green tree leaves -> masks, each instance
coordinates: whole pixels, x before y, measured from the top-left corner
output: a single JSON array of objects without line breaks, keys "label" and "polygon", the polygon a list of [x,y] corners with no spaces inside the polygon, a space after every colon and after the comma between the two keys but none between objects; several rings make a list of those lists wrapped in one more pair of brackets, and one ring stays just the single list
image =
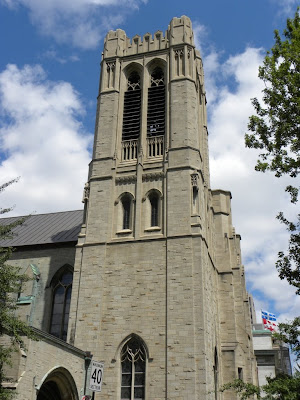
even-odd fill
[{"label": "green tree leaves", "polygon": [[252,399],[255,394],[257,400],[263,399],[266,400],[300,400],[300,373],[296,372],[294,376],[290,376],[285,374],[280,374],[273,378],[267,376],[267,384],[260,388],[252,384],[243,382],[242,380],[237,379],[230,383],[226,384],[221,388],[221,392],[228,390],[232,390],[239,395],[240,400]]},{"label": "green tree leaves", "polygon": [[[287,175],[294,179],[298,178],[300,171],[300,17],[298,8],[293,19],[288,19],[282,38],[276,29],[275,34],[275,44],[266,55],[263,65],[259,70],[259,77],[266,83],[263,92],[263,105],[255,97],[252,101],[256,114],[249,118],[248,128],[251,133],[245,135],[245,146],[262,150],[259,156],[255,169],[264,172],[268,170],[274,172],[276,177]],[[279,252],[276,266],[280,279],[286,279],[288,283],[296,288],[296,293],[300,295],[300,214],[298,214],[296,222],[288,221],[281,211],[276,218],[285,225],[290,234],[288,253]],[[290,195],[291,203],[296,204],[298,200],[299,181],[294,185],[287,185],[286,190]]]},{"label": "green tree leaves", "polygon": [[257,115],[252,115],[249,120],[248,129],[254,133],[246,134],[245,139],[246,147],[264,150],[260,155],[255,169],[264,172],[268,170],[273,171],[277,177],[287,174],[294,178],[298,175],[300,166],[300,90],[300,23],[299,10],[297,10],[294,19],[287,19],[287,26],[283,34],[285,40],[281,39],[279,32],[275,30],[275,44],[265,58],[263,65],[259,70],[259,78],[263,80],[266,86],[263,92],[263,104],[260,104],[257,98],[252,99],[252,103]]},{"label": "green tree leaves", "polygon": [[[29,280],[28,276],[20,273],[19,268],[12,266],[7,263],[12,253],[12,248],[0,247],[0,400],[10,400],[13,396],[13,392],[3,386],[3,382],[7,381],[5,374],[5,365],[10,365],[11,353],[21,348],[25,349],[24,336],[33,337],[32,331],[29,326],[24,322],[19,319],[16,313],[17,305],[16,303],[17,295],[20,289],[20,283]],[[0,225],[0,241],[13,237],[13,229],[24,222],[25,218],[21,218],[7,225]],[[12,180],[0,186],[0,193],[6,188],[18,180]],[[4,214],[12,210],[10,209],[0,209],[0,214]],[[3,340],[5,336],[9,340]]]},{"label": "green tree leaves", "polygon": [[238,394],[240,399],[243,400],[250,399],[248,398],[253,398],[253,394],[257,396],[257,399],[261,399],[261,389],[258,387],[252,384],[243,382],[243,381],[239,379],[235,379],[234,381],[226,384],[222,386],[220,391],[223,392],[228,390],[232,390]]}]

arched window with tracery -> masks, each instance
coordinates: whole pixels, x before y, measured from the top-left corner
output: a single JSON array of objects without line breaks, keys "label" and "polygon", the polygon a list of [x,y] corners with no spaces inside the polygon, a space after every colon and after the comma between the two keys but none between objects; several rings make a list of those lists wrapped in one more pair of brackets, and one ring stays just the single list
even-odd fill
[{"label": "arched window with tracery", "polygon": [[63,340],[67,340],[67,333],[68,327],[70,306],[72,289],[73,273],[71,266],[65,266],[56,274],[52,280],[51,285],[53,293],[52,308],[50,328],[50,333],[55,336]]},{"label": "arched window with tracery", "polygon": [[122,160],[133,160],[137,158],[138,148],[138,141],[140,134],[141,108],[141,90],[140,75],[135,71],[129,75],[127,82],[127,89],[124,95],[123,127],[122,128]]},{"label": "arched window with tracery", "polygon": [[163,70],[159,67],[157,67],[151,72],[150,82],[150,86],[148,90],[148,99],[147,122],[147,130],[148,152],[148,157],[155,157],[163,155],[163,151],[165,128],[165,83]]},{"label": "arched window with tracery", "polygon": [[145,399],[145,384],[146,362],[146,354],[145,347],[142,342],[142,341],[135,337],[133,337],[127,342],[126,342],[121,351],[121,367],[122,371],[121,394],[121,400],[141,400]]}]

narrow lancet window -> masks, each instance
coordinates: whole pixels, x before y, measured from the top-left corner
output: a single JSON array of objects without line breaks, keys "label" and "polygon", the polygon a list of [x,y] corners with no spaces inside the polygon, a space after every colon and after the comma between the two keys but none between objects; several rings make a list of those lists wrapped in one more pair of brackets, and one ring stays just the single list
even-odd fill
[{"label": "narrow lancet window", "polygon": [[125,344],[121,352],[121,365],[122,371],[121,394],[121,400],[141,400],[145,399],[145,381],[146,359],[146,355],[144,347],[140,340],[136,338],[132,338]]},{"label": "narrow lancet window", "polygon": [[154,227],[159,226],[159,199],[157,194],[156,193],[152,193],[149,198],[150,203],[151,207],[151,227]]},{"label": "narrow lancet window", "polygon": [[158,157],[163,155],[164,144],[165,122],[165,89],[164,74],[161,68],[158,67],[154,69],[151,75],[150,87],[148,90],[148,100],[147,123],[147,154],[150,158],[154,157]]},{"label": "narrow lancet window", "polygon": [[127,230],[130,229],[131,207],[131,200],[129,196],[124,196],[122,200],[123,218],[122,228],[123,230]]},{"label": "narrow lancet window", "polygon": [[67,340],[67,333],[69,317],[70,305],[72,288],[73,274],[71,271],[64,271],[54,278],[52,283],[53,295],[52,312],[51,316],[50,333],[55,336],[63,340]]},{"label": "narrow lancet window", "polygon": [[148,90],[148,102],[147,125],[147,135],[151,137],[152,136],[159,136],[164,135],[165,131],[165,89],[164,76],[163,72],[161,68],[158,67],[154,69],[151,75],[151,84]]},{"label": "narrow lancet window", "polygon": [[193,214],[197,214],[198,208],[198,188],[194,186],[192,189],[192,202],[193,200],[192,206],[192,210]]},{"label": "narrow lancet window", "polygon": [[140,77],[137,72],[132,72],[129,77],[127,83],[127,90],[125,93],[124,102],[123,125],[122,136],[122,140],[134,140],[139,138],[140,134],[140,125],[141,103],[141,92]]},{"label": "narrow lancet window", "polygon": [[214,361],[214,365],[213,369],[214,375],[214,384],[215,400],[218,400],[218,389],[219,391],[218,384],[218,356],[217,351],[215,348]]},{"label": "narrow lancet window", "polygon": [[199,213],[199,192],[198,194],[199,189],[199,185],[198,180],[199,182],[199,176],[197,172],[194,172],[191,176],[192,194],[192,214],[194,215]]}]

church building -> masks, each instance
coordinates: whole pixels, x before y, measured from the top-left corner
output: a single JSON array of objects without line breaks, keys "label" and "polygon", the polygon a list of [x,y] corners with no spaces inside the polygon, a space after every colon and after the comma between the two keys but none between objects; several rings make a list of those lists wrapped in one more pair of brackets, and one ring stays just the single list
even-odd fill
[{"label": "church building", "polygon": [[83,196],[84,210],[31,216],[18,230],[18,236],[1,246],[13,245],[16,249],[11,262],[34,278],[18,296],[20,315],[34,327],[39,341],[29,340],[27,350],[15,355],[14,366],[11,371],[12,382],[6,384],[18,392],[17,400],[45,400],[80,399],[85,395],[93,396],[90,386],[91,359],[104,364],[101,392],[93,394],[95,400],[236,400],[236,394],[219,390],[223,384],[238,378],[250,383],[256,383],[256,366],[253,349],[248,297],[245,286],[244,268],[241,262],[240,238],[232,224],[230,192],[222,189],[212,190],[210,186],[206,97],[202,59],[194,44],[193,33],[190,18],[183,16],[171,20],[167,31],[128,38],[123,30],[109,31],[105,39],[102,58],[93,152]]}]

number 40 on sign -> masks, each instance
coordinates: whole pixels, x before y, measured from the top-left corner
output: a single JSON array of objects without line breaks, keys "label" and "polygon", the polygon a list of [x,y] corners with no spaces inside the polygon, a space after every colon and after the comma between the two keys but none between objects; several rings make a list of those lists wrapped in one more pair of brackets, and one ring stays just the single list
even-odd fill
[{"label": "number 40 on sign", "polygon": [[90,387],[89,385],[90,390],[100,392],[103,378],[103,372],[104,364],[99,362],[93,361],[92,362],[91,370],[90,383]]}]

